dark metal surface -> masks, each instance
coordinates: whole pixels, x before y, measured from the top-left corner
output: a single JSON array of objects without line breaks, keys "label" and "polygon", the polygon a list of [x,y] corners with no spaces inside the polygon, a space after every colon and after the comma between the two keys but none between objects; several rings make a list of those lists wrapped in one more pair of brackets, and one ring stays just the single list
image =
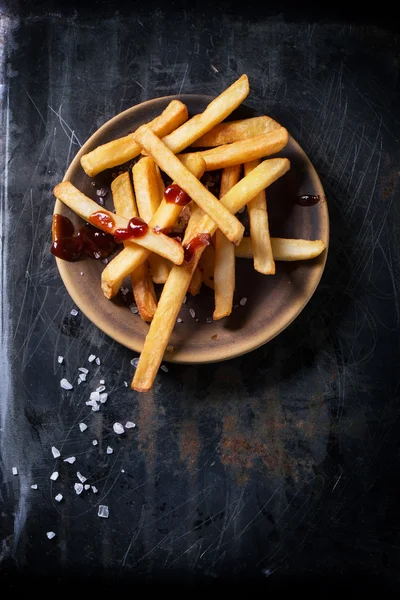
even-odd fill
[{"label": "dark metal surface", "polygon": [[[39,14],[4,10],[1,19],[2,87],[1,158],[3,162],[1,196],[2,254],[1,387],[0,573],[3,583],[16,583],[29,578],[78,578],[92,585],[129,582],[258,582],[267,589],[316,584],[399,587],[399,376],[399,155],[398,38],[389,29],[329,22],[293,22],[278,16],[253,19],[243,13],[170,12],[150,6],[147,13],[132,6],[129,14]],[[248,104],[282,122],[306,150],[318,170],[328,198],[331,220],[331,244],[327,267],[318,291],[300,317],[271,344],[237,360],[209,366],[170,365],[168,373],[160,373],[152,392],[138,396],[123,385],[132,376],[131,352],[111,341],[81,315],[71,316],[72,304],[60,280],[49,249],[53,186],[60,181],[79,144],[117,112],[148,98],[185,92],[216,95],[242,73],[248,73],[252,89]],[[84,403],[103,377],[110,397],[97,414]],[[76,495],[73,488],[78,469],[100,492]],[[113,422],[132,420],[138,425],[119,438],[112,430]],[[52,458],[51,445],[78,459],[73,466]],[[89,367],[87,382],[77,386],[77,367]],[[59,381],[64,376],[74,382],[74,391],[61,391]],[[97,517],[98,503],[109,505],[109,520]],[[98,368],[86,360],[92,352],[102,360]],[[58,481],[48,479],[54,470],[61,472]],[[81,434],[77,423],[85,422],[89,428]],[[60,505],[53,499],[58,492],[65,497]],[[47,530],[57,533],[53,541],[46,538]]]}]

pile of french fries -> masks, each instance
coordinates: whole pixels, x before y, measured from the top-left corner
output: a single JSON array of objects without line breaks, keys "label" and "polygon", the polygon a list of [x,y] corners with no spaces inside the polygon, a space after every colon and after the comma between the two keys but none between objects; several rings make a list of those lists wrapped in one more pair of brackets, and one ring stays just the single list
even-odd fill
[{"label": "pile of french fries", "polygon": [[[288,131],[268,116],[223,122],[244,100],[249,93],[248,76],[243,75],[208,105],[204,112],[189,119],[186,105],[174,99],[159,116],[129,135],[98,147],[81,158],[81,165],[89,177],[142,156],[132,167],[132,185],[130,173],[124,172],[116,177],[111,185],[115,214],[103,209],[66,180],[54,188],[54,195],[86,221],[99,210],[114,220],[101,228],[109,233],[127,226],[131,218],[140,216],[149,226],[143,237],[126,239],[122,250],[104,269],[101,279],[102,291],[109,300],[118,293],[125,278],[130,275],[135,300],[140,315],[150,326],[132,383],[133,390],[147,391],[151,388],[164,355],[181,306],[188,291],[194,295],[199,293],[203,281],[214,287],[215,297],[214,321],[231,314],[235,284],[235,257],[252,258],[256,271],[266,275],[275,274],[275,261],[291,261],[311,259],[319,255],[326,247],[321,240],[270,239],[265,189],[289,170],[290,162],[285,158],[262,159],[280,151],[288,142]],[[183,206],[166,201],[162,171],[190,197],[190,215],[182,242],[167,235],[176,224]],[[222,169],[219,199],[199,181],[205,172]],[[244,226],[235,215],[247,206],[251,237],[244,237]],[[164,284],[158,303],[153,283]],[[189,248],[193,249],[192,257],[184,259]],[[181,151],[193,148],[197,149],[186,154]]]}]

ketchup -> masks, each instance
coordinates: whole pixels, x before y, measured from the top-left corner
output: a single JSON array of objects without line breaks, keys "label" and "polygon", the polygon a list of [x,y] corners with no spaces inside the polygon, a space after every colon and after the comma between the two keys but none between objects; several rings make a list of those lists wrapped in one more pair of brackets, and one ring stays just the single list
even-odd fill
[{"label": "ketchup", "polygon": [[185,206],[191,202],[191,198],[181,187],[176,184],[170,184],[165,190],[164,195],[166,202],[175,204],[181,206]]},{"label": "ketchup", "polygon": [[118,228],[114,230],[114,237],[116,242],[120,243],[127,239],[132,238],[138,238],[144,236],[148,230],[148,226],[144,220],[138,217],[134,217],[129,220],[128,226],[125,228]]},{"label": "ketchup", "polygon": [[103,230],[106,229],[112,231],[115,226],[114,220],[111,215],[105,212],[101,211],[96,211],[98,212],[92,213],[89,217],[89,223]]},{"label": "ketchup", "polygon": [[297,204],[301,206],[306,207],[312,206],[316,204],[320,201],[320,196],[318,195],[301,195],[303,196],[298,196],[295,202]]},{"label": "ketchup", "polygon": [[184,258],[185,262],[191,262],[193,258],[196,251],[203,246],[208,246],[211,242],[211,236],[207,233],[202,233],[192,239],[184,248]]},{"label": "ketchup", "polygon": [[75,261],[81,258],[85,254],[92,258],[105,258],[114,252],[116,245],[112,235],[98,230],[91,225],[87,224],[80,229],[77,235],[74,235],[74,227],[70,219],[61,215],[57,214],[53,215],[52,228],[52,235],[53,241],[51,247],[51,253],[57,257],[69,261]]}]

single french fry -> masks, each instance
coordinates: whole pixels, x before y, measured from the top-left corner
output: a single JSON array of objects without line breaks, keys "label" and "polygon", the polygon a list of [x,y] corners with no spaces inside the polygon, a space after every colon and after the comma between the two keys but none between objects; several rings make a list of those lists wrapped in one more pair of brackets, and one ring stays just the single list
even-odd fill
[{"label": "single french fry", "polygon": [[251,118],[221,123],[217,125],[211,130],[193,143],[191,147],[214,147],[235,142],[257,136],[272,131],[281,127],[281,125],[268,116],[260,116]]},{"label": "single french fry", "polygon": [[[85,172],[91,177],[106,169],[114,167],[119,165],[134,158],[140,154],[141,148],[135,141],[133,132],[126,136],[99,146],[87,154],[81,157],[81,165]],[[162,137],[173,131],[189,118],[187,108],[183,103],[178,100],[173,100],[162,113],[148,124],[157,134]]]},{"label": "single french fry", "polygon": [[[242,103],[249,93],[249,84],[247,75],[242,75],[239,79],[212,101],[203,112],[194,116],[185,123],[163,138],[164,144],[175,154],[183,150],[222,121]],[[159,134],[158,137],[163,137]]]},{"label": "single french fry", "polygon": [[[59,184],[53,190],[54,195],[82,218],[86,221],[91,222],[91,216],[97,213],[108,217],[108,223],[98,228],[112,234],[116,229],[128,227],[129,220],[114,214],[102,207],[79,191],[72,183],[66,181]],[[183,251],[182,246],[172,239],[160,233],[156,233],[149,227],[148,231],[141,237],[128,239],[125,243],[141,246],[166,258],[177,264],[183,263]]]},{"label": "single french fry", "polygon": [[[252,240],[252,244],[254,256],[254,267],[256,271],[265,274],[275,274],[275,266],[273,254],[271,246],[267,208],[266,194],[264,189],[259,194],[248,203],[248,211],[250,227],[250,236]],[[247,174],[249,173],[260,164],[260,160],[257,159],[244,165],[244,173]]]},{"label": "single french fry", "polygon": [[[258,136],[211,149],[203,151],[199,153],[204,159],[206,163],[206,170],[211,171],[247,162],[277,153],[285,147],[288,141],[288,133],[285,128],[281,127],[280,128]],[[182,159],[181,155],[177,156]]]},{"label": "single french fry", "polygon": [[[147,156],[140,159],[132,169],[133,180],[137,204],[140,217],[149,223],[156,212],[161,202],[162,198],[160,194],[160,172],[158,167],[152,158]],[[151,254],[149,257],[150,270],[152,278],[155,283],[165,283],[169,273],[170,267],[167,261],[163,258],[155,254]]]},{"label": "single french fry", "polygon": [[[219,229],[215,235],[215,258],[214,265],[213,280],[215,295],[215,309],[213,315],[213,320],[218,320],[231,314],[235,287],[235,254],[234,247]],[[220,198],[223,198],[234,185],[239,181],[241,170],[241,165],[237,165],[232,167],[228,167],[223,170],[221,178],[220,193]],[[202,258],[206,255],[208,249],[203,253]]]},{"label": "single french fry", "polygon": [[[131,273],[148,258],[150,252],[143,248],[134,245],[124,248],[107,266],[102,272],[101,285],[104,295],[110,299],[116,295],[124,278]],[[182,207],[173,203],[166,202],[164,197],[149,225],[152,229],[167,230],[173,227],[180,214]],[[205,164],[203,159],[197,155],[193,154],[187,162],[187,167],[195,176],[199,178],[203,175],[205,168]]]},{"label": "single french fry", "polygon": [[[192,275],[197,266],[200,256],[206,247],[202,246],[195,251],[192,261],[181,266],[173,266],[160,298],[157,309],[147,335],[131,387],[138,391],[147,391],[151,388],[160,365],[182,303],[188,289]],[[288,159],[271,159],[262,163],[248,175],[236,184],[220,201],[236,212],[244,206],[264,188],[272,183],[289,169],[290,163]],[[217,228],[211,219],[206,214],[200,225],[208,228],[201,228],[198,233],[194,230],[193,234],[203,233],[214,234]]]},{"label": "single french fry", "polygon": [[[312,259],[320,255],[325,250],[325,243],[321,240],[309,240],[299,239],[277,238],[271,238],[271,242],[272,250],[275,261],[295,261]],[[239,245],[235,249],[235,254],[237,258],[253,258],[253,250],[251,237],[244,237]]]},{"label": "single french fry", "polygon": [[206,213],[212,218],[217,225],[233,243],[238,243],[243,236],[244,230],[243,226],[234,215],[229,212],[200,182],[153,132],[148,126],[142,126],[135,133],[135,138],[138,142],[148,153],[153,158],[160,168],[170,176],[192,199]]},{"label": "single french fry", "polygon": [[[150,322],[154,315],[157,306],[157,302],[153,283],[149,274],[147,262],[142,264],[131,276],[132,290],[139,314],[144,321]],[[124,172],[112,182],[111,187],[116,214],[128,219],[138,216],[138,212],[129,173]]]},{"label": "single french fry", "polygon": [[203,283],[208,287],[214,291],[214,280],[215,258],[215,249],[214,245],[210,244],[203,251],[199,260],[198,267],[201,271]]},{"label": "single french fry", "polygon": [[159,188],[159,192],[160,200],[161,201],[164,195],[165,189],[164,181],[163,180],[160,169],[159,168],[157,164],[156,166],[156,171],[158,184]]},{"label": "single french fry", "polygon": [[194,296],[198,295],[200,291],[203,282],[201,270],[200,270],[198,266],[193,273],[189,286],[188,290],[191,295]]}]

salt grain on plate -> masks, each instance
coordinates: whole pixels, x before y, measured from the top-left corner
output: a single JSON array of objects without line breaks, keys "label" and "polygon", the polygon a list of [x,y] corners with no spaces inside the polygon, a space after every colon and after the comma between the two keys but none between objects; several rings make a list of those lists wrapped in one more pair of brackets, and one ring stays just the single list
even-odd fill
[{"label": "salt grain on plate", "polygon": [[162,366],[160,367],[162,371],[167,372],[168,372],[168,368],[164,365],[160,365]]},{"label": "salt grain on plate", "polygon": [[127,387],[128,387],[128,382],[124,381],[124,386]]},{"label": "salt grain on plate", "polygon": [[136,427],[136,424],[130,421],[127,421],[125,425],[126,430],[127,429],[134,428]]},{"label": "salt grain on plate", "polygon": [[133,314],[137,314],[139,309],[138,308],[137,306],[131,306],[130,309]]},{"label": "salt grain on plate", "polygon": [[90,400],[93,401],[99,401],[100,396],[99,391],[96,390],[90,394]]},{"label": "salt grain on plate", "polygon": [[96,412],[99,411],[100,407],[96,400],[90,400],[85,403],[85,404],[92,407],[92,411]]},{"label": "salt grain on plate", "polygon": [[106,450],[107,455],[108,454],[112,454],[113,452],[113,450],[109,445]]},{"label": "salt grain on plate", "polygon": [[96,365],[100,366],[101,363],[100,358],[96,357],[98,358],[95,359]]},{"label": "salt grain on plate", "polygon": [[60,493],[56,495],[55,498],[55,499],[57,502],[61,502],[63,498],[62,493],[61,495]]},{"label": "salt grain on plate", "polygon": [[62,364],[64,360],[65,359],[61,356],[58,356],[58,360],[57,358],[59,364]]},{"label": "salt grain on plate", "polygon": [[89,370],[83,367],[79,367],[78,370],[79,371],[84,374],[88,374],[89,372]]},{"label": "salt grain on plate", "polygon": [[177,319],[177,323],[182,323],[183,322],[182,318],[178,317]]},{"label": "salt grain on plate", "polygon": [[74,486],[75,491],[77,495],[80,495],[82,493],[83,489],[83,485],[80,483],[75,483]]},{"label": "salt grain on plate", "polygon": [[121,473],[125,473],[125,470],[123,469],[121,469]]},{"label": "salt grain on plate", "polygon": [[18,469],[15,467],[12,468],[12,473],[14,476],[18,475]]},{"label": "salt grain on plate", "polygon": [[100,403],[104,404],[107,400],[108,396],[108,393],[105,392],[100,394],[100,398],[99,399]]},{"label": "salt grain on plate", "polygon": [[187,300],[187,296],[185,296],[183,302],[185,304]]},{"label": "salt grain on plate", "polygon": [[78,379],[78,381],[86,381],[87,377],[88,376],[84,373],[80,373]]},{"label": "salt grain on plate", "polygon": [[54,458],[57,458],[61,456],[60,452],[57,448],[53,446],[51,449],[52,454]]},{"label": "salt grain on plate", "polygon": [[206,319],[206,323],[209,324],[213,323],[212,322],[212,318],[208,317]]},{"label": "salt grain on plate", "polygon": [[103,260],[102,258],[102,263],[107,265],[109,261],[108,262],[108,258],[104,258]]},{"label": "salt grain on plate", "polygon": [[73,387],[71,383],[65,378],[63,378],[60,382],[60,386],[62,389],[69,390],[73,389]]},{"label": "salt grain on plate", "polygon": [[38,489],[38,485],[37,484],[33,484],[29,487],[32,487],[30,488],[36,490]]},{"label": "salt grain on plate", "polygon": [[56,481],[57,480],[59,476],[59,472],[56,471],[52,473],[50,477],[50,480]]},{"label": "salt grain on plate", "polygon": [[124,432],[124,427],[120,424],[122,423],[117,422],[115,424],[114,422],[113,428],[114,432],[118,434],[123,434]]},{"label": "salt grain on plate", "polygon": [[46,533],[46,535],[49,540],[53,539],[56,535],[53,531],[50,531]]},{"label": "salt grain on plate", "polygon": [[195,312],[194,309],[190,308],[189,311],[190,314],[192,318],[195,318],[196,314],[195,316]]},{"label": "salt grain on plate", "polygon": [[104,385],[100,385],[100,386],[96,388],[96,392],[103,392],[105,390],[105,386]]},{"label": "salt grain on plate", "polygon": [[247,298],[245,297],[243,297],[240,301],[240,305],[243,306],[245,306],[247,302]]},{"label": "salt grain on plate", "polygon": [[70,464],[74,464],[75,460],[76,462],[76,457],[72,456],[73,457],[69,457],[64,460],[64,462],[66,462]]},{"label": "salt grain on plate", "polygon": [[84,432],[87,428],[88,426],[84,423],[79,423],[79,428],[81,432]]},{"label": "salt grain on plate", "polygon": [[98,382],[101,384],[105,384],[105,380],[103,379],[102,379]]},{"label": "salt grain on plate", "polygon": [[100,197],[105,197],[107,194],[107,190],[105,188],[101,188],[97,190],[96,191],[96,195]]},{"label": "salt grain on plate", "polygon": [[108,506],[103,505],[99,505],[98,510],[98,516],[104,518],[108,518],[109,516],[109,510]]},{"label": "salt grain on plate", "polygon": [[130,362],[132,366],[136,368],[137,367],[139,362],[139,358],[135,358],[130,361]]},{"label": "salt grain on plate", "polygon": [[84,488],[86,491],[90,489],[90,485],[89,484],[85,484],[84,487]]},{"label": "salt grain on plate", "polygon": [[70,313],[72,316],[76,316],[78,315],[78,311],[76,309],[72,309],[70,312]]},{"label": "salt grain on plate", "polygon": [[76,474],[77,474],[77,476],[81,483],[83,483],[88,479],[84,476],[78,471]]},{"label": "salt grain on plate", "polygon": [[96,440],[92,440],[92,444],[93,446],[97,446],[98,445],[98,441],[95,439]]},{"label": "salt grain on plate", "polygon": [[89,362],[93,362],[96,358],[96,356],[92,354],[92,355],[89,356],[88,360]]},{"label": "salt grain on plate", "polygon": [[91,486],[92,492],[94,493],[98,493],[98,489],[94,486]]}]

